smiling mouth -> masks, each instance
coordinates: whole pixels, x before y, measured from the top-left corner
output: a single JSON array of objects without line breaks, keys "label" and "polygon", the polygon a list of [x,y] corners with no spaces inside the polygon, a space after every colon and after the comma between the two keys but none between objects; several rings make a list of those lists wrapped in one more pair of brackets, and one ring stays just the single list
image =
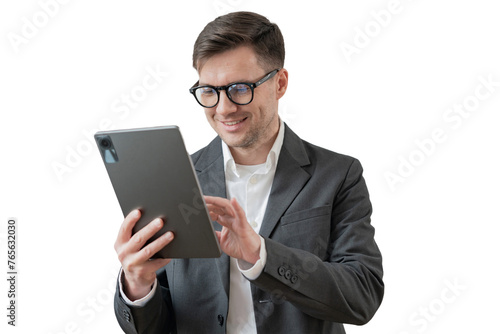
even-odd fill
[{"label": "smiling mouth", "polygon": [[224,125],[230,126],[238,124],[246,120],[246,118],[236,121],[225,121],[227,122],[221,121]]}]

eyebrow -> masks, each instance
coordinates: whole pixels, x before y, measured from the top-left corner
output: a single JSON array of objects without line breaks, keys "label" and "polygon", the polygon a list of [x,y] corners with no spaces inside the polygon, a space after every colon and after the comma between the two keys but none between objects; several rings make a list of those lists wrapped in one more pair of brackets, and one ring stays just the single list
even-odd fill
[{"label": "eyebrow", "polygon": [[206,83],[202,83],[198,80],[197,84],[194,85],[201,86],[208,86],[217,87],[226,86],[237,83],[252,83],[251,81],[247,80],[238,80],[230,82],[225,85],[223,85],[217,86],[212,84]]}]

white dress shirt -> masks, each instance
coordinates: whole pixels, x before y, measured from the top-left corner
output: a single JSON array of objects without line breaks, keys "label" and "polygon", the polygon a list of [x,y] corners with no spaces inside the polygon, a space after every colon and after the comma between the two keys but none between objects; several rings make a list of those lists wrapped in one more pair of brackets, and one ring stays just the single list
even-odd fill
[{"label": "white dress shirt", "polygon": [[[236,198],[241,207],[245,211],[247,220],[255,231],[259,233],[264,216],[275,173],[278,160],[284,137],[284,126],[281,120],[278,135],[268,155],[265,163],[257,165],[239,165],[235,163],[228,147],[223,141],[222,144],[226,181],[226,193],[228,199]],[[254,279],[258,277],[264,268],[267,256],[264,240],[261,236],[261,244],[260,259],[253,267],[244,261],[231,258],[230,267],[229,308],[226,327],[226,332],[230,334],[253,334],[257,332],[249,279]]]},{"label": "white dress shirt", "polygon": [[[264,216],[284,137],[284,126],[281,119],[278,135],[268,155],[265,163],[257,165],[239,165],[235,163],[228,146],[222,140],[222,148],[224,160],[224,166],[226,181],[226,191],[228,199],[236,198],[241,207],[245,211],[247,220],[255,231],[259,232]],[[244,261],[230,258],[229,310],[226,325],[226,333],[231,334],[252,334],[257,333],[253,304],[249,280],[256,279],[260,274],[265,266],[267,255],[263,238],[261,237],[260,258],[254,266]],[[155,281],[151,292],[143,298],[135,301],[129,300],[124,293],[120,278],[119,282],[121,295],[126,303],[132,306],[144,306],[152,297],[157,287],[157,280]]]}]

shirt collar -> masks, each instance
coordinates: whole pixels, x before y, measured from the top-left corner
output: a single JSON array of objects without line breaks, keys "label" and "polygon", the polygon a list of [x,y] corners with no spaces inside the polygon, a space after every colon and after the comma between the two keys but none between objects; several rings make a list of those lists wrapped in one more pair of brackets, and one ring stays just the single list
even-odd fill
[{"label": "shirt collar", "polygon": [[[265,169],[264,173],[268,173],[272,169],[276,170],[277,163],[282,146],[284,139],[284,124],[280,117],[280,124],[279,128],[278,135],[268,155],[265,164]],[[229,169],[238,176],[236,165],[229,148],[225,142],[221,140],[224,160],[224,167],[226,174]]]}]

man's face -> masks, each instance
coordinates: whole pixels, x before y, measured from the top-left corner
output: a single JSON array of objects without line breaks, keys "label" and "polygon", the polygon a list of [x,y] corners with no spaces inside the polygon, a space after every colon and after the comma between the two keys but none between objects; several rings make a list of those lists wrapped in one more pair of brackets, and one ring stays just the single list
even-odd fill
[{"label": "man's face", "polygon": [[[255,148],[268,143],[275,138],[279,128],[278,107],[278,100],[283,95],[279,91],[278,75],[254,89],[254,99],[249,105],[237,105],[229,100],[225,91],[220,91],[219,103],[214,107],[205,109],[206,116],[211,126],[230,148]],[[250,47],[243,46],[214,56],[206,61],[199,72],[199,85],[223,86],[236,82],[248,82],[253,83],[259,80],[268,73],[258,64],[256,55]]]}]

